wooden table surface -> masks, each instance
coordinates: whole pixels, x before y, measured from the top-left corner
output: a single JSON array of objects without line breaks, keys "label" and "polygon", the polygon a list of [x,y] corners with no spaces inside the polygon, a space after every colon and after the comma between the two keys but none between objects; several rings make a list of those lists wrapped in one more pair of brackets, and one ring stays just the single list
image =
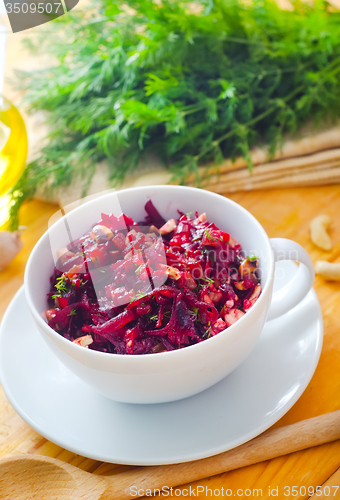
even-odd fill
[{"label": "wooden table surface", "polygon": [[[270,237],[284,237],[296,240],[309,252],[314,262],[319,259],[334,261],[340,261],[340,186],[327,186],[327,187],[287,189],[241,193],[236,193],[230,197],[250,211],[261,223]],[[191,485],[207,486],[213,490],[217,488],[231,488],[235,493],[238,488],[247,489],[262,489],[262,498],[272,498],[267,489],[278,487],[278,498],[293,498],[292,492],[290,496],[284,495],[284,486],[320,486],[340,465],[340,440],[332,443],[272,460],[200,481]],[[324,320],[324,342],[321,357],[315,373],[309,385],[299,400],[275,426],[288,424],[340,408],[340,283],[330,283],[316,277],[315,288],[321,304]],[[16,414],[0,388],[0,457],[25,453],[40,454],[55,457],[73,464],[85,470],[97,473],[113,473],[127,467],[100,463],[74,454],[61,448],[39,435]],[[29,254],[35,243],[47,228],[47,221],[57,207],[36,200],[25,206],[22,211],[21,224],[27,226],[23,234],[24,248],[20,254],[4,271],[0,272],[0,319],[11,299],[23,282],[24,267]],[[319,251],[311,242],[309,236],[309,222],[315,215],[328,213],[333,221],[330,232],[334,246],[330,252]],[[308,495],[297,494],[294,498],[308,498]],[[333,492],[329,498],[339,498],[340,492],[334,497]],[[247,497],[256,498],[256,493]],[[208,498],[203,493],[200,498]]]}]

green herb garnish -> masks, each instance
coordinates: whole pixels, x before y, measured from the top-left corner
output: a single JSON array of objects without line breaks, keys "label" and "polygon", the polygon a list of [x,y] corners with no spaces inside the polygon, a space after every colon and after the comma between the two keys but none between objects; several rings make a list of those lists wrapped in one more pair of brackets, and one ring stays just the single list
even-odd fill
[{"label": "green herb garnish", "polygon": [[63,275],[56,279],[56,281],[55,288],[56,288],[61,292],[67,292],[67,286],[66,286],[68,279],[66,275],[64,273]]},{"label": "green herb garnish", "polygon": [[208,278],[209,277],[205,277],[200,279],[205,282],[204,284],[200,284],[200,286],[205,287],[203,286],[207,286],[207,284],[215,284],[214,279]]},{"label": "green herb garnish", "polygon": [[76,309],[73,309],[67,316],[69,317],[74,316],[77,314]]},{"label": "green herb garnish", "polygon": [[[171,312],[169,311],[165,311],[163,315],[163,317],[169,319],[171,316]],[[158,315],[154,315],[149,318],[149,319],[153,321],[157,321],[158,319]]]},{"label": "green herb garnish", "polygon": [[32,197],[38,188],[47,192],[82,181],[85,193],[95,170],[97,162],[107,158],[111,181],[115,184],[134,171],[142,156],[153,152],[171,166],[175,181],[184,183],[190,176],[200,182],[198,165],[210,163],[217,165],[226,157],[233,158],[240,155],[246,158],[251,170],[250,147],[263,143],[268,144],[271,155],[282,144],[286,134],[295,134],[302,125],[340,117],[340,14],[325,2],[293,2],[293,11],[283,11],[271,0],[244,2],[233,0],[129,0],[98,0],[84,10],[72,11],[48,24],[48,37],[45,32],[34,43],[31,36],[27,42],[35,53],[43,52],[56,64],[43,70],[21,73],[18,83],[26,92],[25,99],[31,111],[46,111],[51,129],[47,145],[43,147],[38,158],[29,165],[13,190],[11,211],[13,228],[18,224],[18,210],[24,200]]},{"label": "green herb garnish", "polygon": [[61,274],[63,275],[56,279],[56,283],[54,286],[58,291],[59,293],[53,295],[52,298],[54,299],[62,296],[62,293],[66,293],[68,290],[67,283],[68,279],[66,275],[65,274]]},{"label": "green herb garnish", "polygon": [[[130,298],[130,301],[133,302],[135,300],[141,299],[142,298],[148,295],[149,294],[141,291],[139,291],[135,296]],[[143,303],[140,305],[144,305]]]},{"label": "green herb garnish", "polygon": [[258,260],[258,256],[254,255],[250,255],[252,256],[248,256],[246,257],[247,261],[253,262],[257,260]]},{"label": "green herb garnish", "polygon": [[205,229],[205,232],[204,233],[206,237],[207,238],[211,241],[217,241],[217,239],[212,236],[211,235],[208,230],[209,229]]},{"label": "green herb garnish", "polygon": [[211,329],[211,323],[209,320],[207,327],[208,327],[204,335],[203,334],[203,338],[208,339],[211,335],[212,334]]},{"label": "green herb garnish", "polygon": [[203,235],[201,234],[200,234],[196,236],[192,239],[192,243],[193,242],[201,240]]},{"label": "green herb garnish", "polygon": [[141,270],[144,264],[139,265],[136,269],[135,272],[135,273],[139,273]]}]

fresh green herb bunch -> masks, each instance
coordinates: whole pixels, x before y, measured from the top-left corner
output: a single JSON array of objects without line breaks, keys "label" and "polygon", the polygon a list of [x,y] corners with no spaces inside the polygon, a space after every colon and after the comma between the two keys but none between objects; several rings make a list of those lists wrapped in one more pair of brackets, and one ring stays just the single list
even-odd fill
[{"label": "fresh green herb bunch", "polygon": [[167,166],[171,164],[176,180],[182,183],[197,170],[198,165],[240,155],[248,159],[251,168],[249,150],[254,144],[269,143],[271,153],[281,144],[284,133],[293,133],[309,119],[315,122],[340,114],[340,14],[328,11],[327,3],[317,0],[314,6],[296,2],[292,12],[280,10],[272,0],[256,0],[241,3],[235,0],[97,0],[91,9],[68,14],[49,24],[49,33],[32,48],[37,51],[45,50],[60,63],[42,71],[20,74],[21,87],[27,89],[26,99],[32,111],[47,110],[51,132],[47,146],[42,149],[40,157],[29,165],[13,192],[13,225],[17,224],[17,213],[22,201],[34,195],[37,186],[49,189],[59,188],[85,178],[89,183],[97,161],[108,158],[112,182],[118,182],[135,169],[141,155],[152,152],[159,156]]}]

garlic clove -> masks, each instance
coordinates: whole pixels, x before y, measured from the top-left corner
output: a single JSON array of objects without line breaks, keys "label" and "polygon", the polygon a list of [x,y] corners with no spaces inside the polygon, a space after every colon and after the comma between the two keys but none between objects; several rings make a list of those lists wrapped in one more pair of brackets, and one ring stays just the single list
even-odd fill
[{"label": "garlic clove", "polygon": [[19,232],[15,231],[16,232],[4,231],[0,231],[0,271],[4,269],[16,256],[21,250],[23,246],[20,236]]}]

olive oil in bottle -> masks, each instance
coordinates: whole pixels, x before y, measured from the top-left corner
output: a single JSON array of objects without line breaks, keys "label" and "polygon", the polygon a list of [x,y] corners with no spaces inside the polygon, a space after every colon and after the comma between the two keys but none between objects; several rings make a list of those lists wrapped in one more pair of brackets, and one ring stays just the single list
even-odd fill
[{"label": "olive oil in bottle", "polygon": [[10,199],[9,193],[21,176],[25,167],[28,146],[26,128],[22,117],[17,109],[4,97],[0,96],[0,228],[4,229],[9,219]]}]

